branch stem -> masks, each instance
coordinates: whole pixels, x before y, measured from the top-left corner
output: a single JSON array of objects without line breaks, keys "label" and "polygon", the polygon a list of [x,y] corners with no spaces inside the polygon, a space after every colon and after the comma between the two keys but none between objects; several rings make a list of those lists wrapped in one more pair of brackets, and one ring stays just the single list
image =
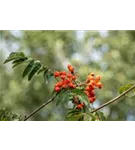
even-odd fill
[{"label": "branch stem", "polygon": [[135,85],[133,85],[133,86],[118,96],[109,101],[105,103],[99,107],[92,111],[90,112],[93,113],[108,105],[118,100],[126,94],[135,88]]},{"label": "branch stem", "polygon": [[55,96],[53,96],[53,97],[48,100],[48,101],[44,103],[30,114],[26,117],[25,116],[24,121],[28,120],[28,119],[40,110],[48,104],[54,100]]}]

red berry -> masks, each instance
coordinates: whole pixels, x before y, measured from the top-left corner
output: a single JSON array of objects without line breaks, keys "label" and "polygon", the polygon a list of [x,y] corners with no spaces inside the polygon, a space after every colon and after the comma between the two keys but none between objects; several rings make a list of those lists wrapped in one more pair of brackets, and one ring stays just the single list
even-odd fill
[{"label": "red berry", "polygon": [[54,73],[55,78],[56,76],[57,78],[60,74],[60,72],[56,71]]},{"label": "red berry", "polygon": [[67,68],[73,67],[69,64],[68,63]]},{"label": "red berry", "polygon": [[97,83],[93,80],[90,81],[90,82],[92,85],[93,86]]},{"label": "red berry", "polygon": [[82,109],[83,108],[81,104],[78,104],[76,108],[78,109]]},{"label": "red berry", "polygon": [[67,74],[68,79],[69,78],[72,78],[72,74],[68,73],[70,74]]},{"label": "red berry", "polygon": [[93,89],[90,93],[90,96],[93,97],[95,96],[95,93]]},{"label": "red berry", "polygon": [[59,87],[55,87],[54,89],[57,93],[58,91],[59,93],[60,89]]},{"label": "red berry", "polygon": [[66,72],[65,71],[61,71],[61,75],[66,75]]},{"label": "red berry", "polygon": [[97,75],[95,81],[96,79],[96,82],[100,81],[101,77],[100,75]]},{"label": "red berry", "polygon": [[76,78],[76,76],[72,76],[72,79],[75,80]]},{"label": "red berry", "polygon": [[70,67],[69,70],[72,74],[74,72],[74,68],[72,67]]},{"label": "red berry", "polygon": [[88,91],[90,91],[91,90],[89,86],[87,86],[85,90]]},{"label": "red berry", "polygon": [[69,84],[69,87],[73,88],[74,86],[74,85],[71,81]]},{"label": "red berry", "polygon": [[102,87],[103,86],[101,82],[97,82],[96,85],[100,90]]},{"label": "red berry", "polygon": [[65,79],[64,82],[66,84],[70,83],[70,80],[69,79]]},{"label": "red berry", "polygon": [[93,103],[96,99],[96,97],[91,97],[90,99],[89,97],[90,103]]},{"label": "red berry", "polygon": [[61,81],[57,83],[59,88],[60,87],[63,85],[63,81],[62,83]]},{"label": "red berry", "polygon": [[83,107],[84,107],[84,103],[79,104]]},{"label": "red berry", "polygon": [[62,75],[60,76],[62,80],[66,78],[66,75]]}]

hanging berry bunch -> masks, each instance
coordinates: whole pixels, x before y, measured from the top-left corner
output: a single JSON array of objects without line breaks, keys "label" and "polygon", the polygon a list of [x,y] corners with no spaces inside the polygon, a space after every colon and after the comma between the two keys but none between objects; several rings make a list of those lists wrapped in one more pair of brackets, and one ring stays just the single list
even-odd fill
[{"label": "hanging berry bunch", "polygon": [[[77,75],[76,77],[74,70],[74,67],[70,66],[72,65],[68,65],[67,68],[68,68],[68,72],[64,71],[56,71],[54,72],[54,76],[57,80],[58,81],[55,85],[54,87],[54,91],[58,93],[59,92],[63,89],[79,89],[80,87],[84,87],[84,91],[83,91],[87,96],[88,99],[90,103],[93,103],[96,99],[95,93],[95,89],[101,89],[103,86],[101,82],[100,83],[101,76],[99,75],[96,76],[96,78],[94,73],[89,74],[87,77],[86,81],[81,84],[77,84],[76,79],[77,79]],[[78,96],[76,95],[77,96],[73,96],[73,100],[72,101],[75,106],[75,108],[80,110],[85,107],[85,104],[79,100]]]},{"label": "hanging berry bunch", "polygon": [[55,92],[59,92],[63,89],[68,88],[72,88],[70,89],[76,88],[75,79],[76,81],[76,76],[74,74],[74,68],[70,65],[68,65],[67,68],[68,68],[68,72],[64,71],[60,71],[59,73],[59,71],[55,71],[54,73],[54,77],[57,78],[58,82],[55,84],[54,88]]},{"label": "hanging berry bunch", "polygon": [[101,76],[99,75],[98,74],[95,78],[94,75],[95,77],[94,73],[92,73],[88,75],[86,81],[86,87],[84,92],[85,92],[88,97],[90,103],[93,103],[96,99],[95,95],[95,91],[93,91],[97,88],[101,89],[103,86],[101,82],[100,83]]}]

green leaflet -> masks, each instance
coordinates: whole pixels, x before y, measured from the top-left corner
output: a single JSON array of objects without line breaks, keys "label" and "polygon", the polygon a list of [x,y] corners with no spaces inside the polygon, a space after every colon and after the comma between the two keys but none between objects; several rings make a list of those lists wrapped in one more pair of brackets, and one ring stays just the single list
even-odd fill
[{"label": "green leaflet", "polygon": [[32,69],[28,77],[28,81],[30,81],[34,75],[36,72],[37,74],[37,72],[41,67],[42,66],[40,61],[36,61],[34,64]]},{"label": "green leaflet", "polygon": [[71,114],[73,115],[67,115],[66,118],[67,121],[82,121],[84,116],[84,113],[80,112],[76,112],[76,113]]},{"label": "green leaflet", "polygon": [[34,60],[31,60],[29,64],[27,66],[23,72],[23,75],[21,76],[25,77],[29,72],[30,74],[30,72],[32,69],[34,64]]},{"label": "green leaflet", "polygon": [[21,58],[24,58],[25,56],[23,52],[12,52],[9,56],[4,62],[4,64],[13,60]]},{"label": "green leaflet", "polygon": [[50,69],[46,69],[44,72],[43,77],[44,75],[44,79],[46,82],[46,76],[49,70]]},{"label": "green leaflet", "polygon": [[83,102],[87,107],[89,104],[89,103],[87,99],[87,96],[86,98],[80,95],[78,95],[80,102]]},{"label": "green leaflet", "polygon": [[28,59],[27,57],[22,57],[24,58],[19,58],[13,61],[12,64],[20,63]]},{"label": "green leaflet", "polygon": [[59,92],[59,94],[56,98],[56,105],[59,105],[61,102],[61,104],[66,102],[66,101],[70,100],[69,97],[69,91],[67,89],[63,89],[63,90]]},{"label": "green leaflet", "polygon": [[19,65],[20,64],[21,64],[27,60],[29,58],[25,57],[24,58],[20,58],[13,61],[12,64],[14,64],[12,68],[13,68]]},{"label": "green leaflet", "polygon": [[77,114],[81,111],[77,109],[72,109],[67,113],[67,117],[69,117]]},{"label": "green leaflet", "polygon": [[52,73],[50,69],[48,69],[44,71],[44,76],[45,82],[47,85],[49,81],[53,76],[53,71]]},{"label": "green leaflet", "polygon": [[89,104],[89,102],[86,94],[85,94],[83,89],[72,89],[71,91],[73,95],[77,95],[78,96],[80,101],[83,102],[84,102],[84,103],[87,107]]},{"label": "green leaflet", "polygon": [[[135,84],[129,83],[131,84],[127,84],[123,86],[122,85],[119,89],[119,92],[120,94],[124,92],[133,86]],[[125,95],[129,97],[131,97],[135,96],[135,88],[126,94]]]},{"label": "green leaflet", "polygon": [[1,110],[0,108],[0,121],[17,121],[21,120],[21,116],[19,116],[19,115],[12,112],[6,108],[2,108]]},{"label": "green leaflet", "polygon": [[13,65],[12,68],[14,68],[19,65],[23,63],[22,61],[22,63],[18,63]]},{"label": "green leaflet", "polygon": [[99,122],[100,121],[106,121],[107,120],[106,117],[105,117],[103,112],[99,111],[97,112],[95,112],[94,115],[97,116]]},{"label": "green leaflet", "polygon": [[38,70],[37,74],[39,74],[44,71],[47,70],[47,66],[43,66]]}]

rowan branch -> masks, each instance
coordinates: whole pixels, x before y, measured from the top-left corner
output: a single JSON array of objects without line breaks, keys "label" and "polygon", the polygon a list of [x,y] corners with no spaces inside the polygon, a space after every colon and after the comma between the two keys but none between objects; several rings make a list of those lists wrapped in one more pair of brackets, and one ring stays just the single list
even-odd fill
[{"label": "rowan branch", "polygon": [[126,94],[135,88],[135,85],[133,85],[133,86],[118,96],[107,102],[95,109],[96,110],[91,111],[91,113],[93,113],[108,105],[118,100]]},{"label": "rowan branch", "polygon": [[30,114],[26,117],[25,116],[24,121],[28,120],[28,119],[40,110],[48,104],[53,101],[56,96],[57,95],[54,96],[48,100],[48,101],[44,103]]}]

